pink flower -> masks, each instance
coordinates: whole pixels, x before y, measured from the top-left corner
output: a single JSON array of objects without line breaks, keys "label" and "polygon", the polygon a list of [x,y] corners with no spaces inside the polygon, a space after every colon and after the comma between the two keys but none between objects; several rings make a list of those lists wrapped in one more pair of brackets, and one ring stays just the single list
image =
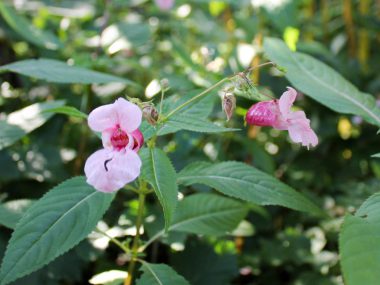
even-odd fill
[{"label": "pink flower", "polygon": [[318,139],[315,133],[310,126],[310,120],[307,119],[305,113],[301,111],[292,112],[290,109],[294,102],[297,96],[297,91],[289,86],[288,91],[284,92],[279,100],[264,101],[253,105],[248,111],[246,118],[247,123],[251,125],[264,126],[269,126],[281,130],[288,130],[290,138],[293,142],[300,143],[304,146],[316,146],[318,143]]},{"label": "pink flower", "polygon": [[142,133],[138,130],[142,117],[142,112],[138,106],[129,102],[123,98],[119,98],[112,104],[101,106],[95,109],[89,114],[88,121],[89,127],[94,131],[102,133],[102,142],[104,148],[95,152],[87,159],[84,169],[87,178],[87,182],[96,189],[103,192],[113,192],[118,190],[137,178],[140,174],[141,160],[137,153],[143,144],[144,140]]},{"label": "pink flower", "polygon": [[175,0],[155,0],[156,4],[160,9],[161,10],[165,11],[169,10],[174,6]]}]

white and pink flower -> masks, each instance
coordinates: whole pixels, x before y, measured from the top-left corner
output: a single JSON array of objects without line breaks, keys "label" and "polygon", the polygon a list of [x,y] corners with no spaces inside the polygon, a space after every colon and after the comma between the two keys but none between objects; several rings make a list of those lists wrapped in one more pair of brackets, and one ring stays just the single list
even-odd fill
[{"label": "white and pink flower", "polygon": [[84,170],[87,178],[87,182],[96,189],[103,192],[113,192],[118,190],[134,180],[140,175],[141,160],[137,153],[143,144],[144,140],[142,133],[138,129],[141,123],[142,117],[142,112],[138,106],[120,97],[112,104],[101,106],[93,110],[89,115],[88,120],[88,124],[91,129],[96,132],[101,132],[102,136],[103,149],[97,151],[88,158],[85,164]]},{"label": "white and pink flower", "polygon": [[287,91],[283,93],[279,100],[273,100],[260,102],[253,105],[248,111],[246,117],[247,123],[251,125],[264,126],[269,126],[281,130],[288,130],[291,140],[296,143],[300,143],[309,148],[309,146],[316,146],[318,143],[318,138],[310,126],[310,120],[308,119],[303,111],[297,111],[293,112],[290,110],[297,96],[297,91],[289,86]]}]

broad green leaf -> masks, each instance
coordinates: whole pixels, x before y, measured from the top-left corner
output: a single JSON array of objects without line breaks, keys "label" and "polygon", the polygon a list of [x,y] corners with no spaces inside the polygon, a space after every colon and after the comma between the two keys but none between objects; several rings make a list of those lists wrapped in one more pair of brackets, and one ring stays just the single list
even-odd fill
[{"label": "broad green leaf", "polygon": [[13,229],[15,228],[17,223],[28,208],[32,205],[33,201],[31,200],[25,199],[21,199],[19,200],[15,200],[9,201],[3,204],[0,204],[0,225],[2,225],[8,228]]},{"label": "broad green leaf", "polygon": [[48,112],[59,114],[63,114],[71,117],[75,117],[85,119],[87,119],[88,115],[80,111],[76,108],[71,106],[63,106],[61,107],[53,108],[45,110],[46,113],[50,113]]},{"label": "broad green leaf", "polygon": [[2,264],[0,272],[0,284],[5,285],[40,268],[50,262],[76,245],[88,235],[96,225],[110,205],[114,195],[95,191],[91,186],[87,184],[84,177],[76,177],[66,181],[55,187],[29,208],[18,223],[9,242]]},{"label": "broad green leaf", "polygon": [[343,223],[339,240],[339,244],[341,259],[341,265],[344,277],[345,284],[350,285],[364,284],[369,285],[378,285],[380,278],[380,250],[379,246],[380,234],[380,192],[371,196],[367,201],[363,203],[354,216],[347,215]]},{"label": "broad green leaf", "polygon": [[9,26],[16,32],[26,40],[31,43],[36,45],[47,49],[56,50],[63,47],[63,45],[55,35],[47,31],[40,30],[33,26],[27,19],[20,15],[10,6],[4,3],[0,3],[0,13]]},{"label": "broad green leaf", "polygon": [[246,164],[232,161],[233,162],[224,162],[215,164],[205,163],[193,163],[181,171],[178,175],[177,182],[184,185],[199,184],[203,184],[212,187],[226,195],[261,205],[278,205],[301,211],[317,214],[322,214],[321,210],[313,203],[300,193],[271,176],[252,167]]},{"label": "broad green leaf", "polygon": [[5,120],[0,120],[0,150],[14,143],[30,132],[44,124],[47,120],[53,116],[53,113],[45,113],[45,110],[53,108],[57,108],[63,105],[65,101],[50,101],[52,102],[39,103],[33,104],[20,110],[14,112],[8,115]]},{"label": "broad green leaf", "polygon": [[168,229],[177,205],[178,187],[176,183],[176,177],[177,175],[175,170],[166,154],[161,150],[156,148],[152,149],[145,148],[140,151],[140,156],[143,162],[141,174],[143,178],[147,180],[153,187],[163,209],[165,220],[165,229]]},{"label": "broad green leaf", "polygon": [[165,124],[158,132],[159,135],[162,135],[174,132],[180,130],[187,130],[196,132],[209,133],[216,133],[221,132],[236,131],[240,129],[226,128],[215,124],[205,119],[200,118],[196,116],[192,115],[179,114],[171,117],[165,123]]},{"label": "broad green leaf", "polygon": [[94,71],[80,67],[67,65],[66,63],[61,61],[41,58],[42,59],[31,59],[19,61],[6,65],[0,66],[0,72],[13,72],[54,83],[81,83],[83,84],[100,83],[121,82],[127,84],[134,84],[130,80],[112,75],[107,74],[100,72]]},{"label": "broad green leaf", "polygon": [[379,126],[380,126],[380,110],[376,105],[375,98],[369,94],[360,92],[357,88],[345,79],[338,73],[327,65],[308,55],[302,53],[290,51],[283,41],[273,38],[266,38],[264,42],[264,49],[267,55],[273,62],[286,69],[286,77],[297,89],[324,105],[339,113],[352,114],[361,116],[368,121]]},{"label": "broad green leaf", "polygon": [[139,285],[190,285],[190,283],[176,272],[172,268],[165,264],[151,264],[146,262],[142,262],[142,266],[141,269],[143,272],[142,276],[137,280],[136,284]]},{"label": "broad green leaf", "polygon": [[378,154],[371,155],[371,157],[376,158],[380,158],[380,153],[376,153]]},{"label": "broad green leaf", "polygon": [[[178,203],[178,206],[173,218],[173,221],[168,230],[173,231],[185,232],[199,234],[217,236],[224,235],[233,231],[247,214],[249,209],[247,205],[233,199],[213,194],[195,194],[187,197]],[[156,239],[160,237],[164,234],[164,229],[156,233],[152,239]]]}]

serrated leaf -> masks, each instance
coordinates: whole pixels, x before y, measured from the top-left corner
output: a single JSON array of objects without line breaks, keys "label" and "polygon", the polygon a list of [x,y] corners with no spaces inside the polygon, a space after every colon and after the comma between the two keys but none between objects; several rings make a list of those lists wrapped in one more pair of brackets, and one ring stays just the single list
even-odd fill
[{"label": "serrated leaf", "polygon": [[143,178],[147,180],[152,186],[158,198],[163,209],[165,220],[165,229],[168,229],[177,205],[178,187],[176,183],[176,177],[177,175],[175,170],[166,154],[162,150],[155,148],[146,148],[141,150],[139,154],[143,162],[141,174]]},{"label": "serrated leaf", "polygon": [[33,104],[20,110],[14,112],[9,114],[5,120],[0,120],[0,150],[14,143],[30,132],[44,124],[44,123],[54,115],[53,113],[44,113],[45,110],[62,106],[64,103],[64,101],[50,101],[52,102],[39,103]]},{"label": "serrated leaf", "polygon": [[66,63],[61,61],[41,58],[42,59],[32,59],[19,61],[6,65],[0,66],[0,72],[13,72],[54,83],[80,83],[84,84],[99,83],[121,82],[127,84],[135,84],[127,79],[104,73],[95,71],[80,67],[67,65]]},{"label": "serrated leaf", "polygon": [[20,15],[10,6],[4,3],[0,3],[0,13],[3,18],[12,29],[26,40],[31,43],[36,45],[47,49],[56,50],[62,48],[62,44],[56,36],[50,32],[46,31],[40,30],[33,26],[27,19]]},{"label": "serrated leaf", "polygon": [[377,285],[380,279],[380,249],[378,245],[380,238],[380,192],[371,196],[358,210],[354,216],[347,215],[343,223],[339,240],[339,244],[341,259],[341,265],[344,277],[345,284],[350,285],[362,284],[371,285]]},{"label": "serrated leaf", "polygon": [[141,269],[143,272],[142,276],[137,280],[136,284],[139,285],[190,285],[189,282],[172,269],[172,268],[165,264],[151,264],[146,262],[142,262],[142,266]]},{"label": "serrated leaf", "polygon": [[266,38],[264,42],[264,49],[268,57],[277,64],[286,68],[286,77],[296,88],[320,103],[339,113],[352,114],[361,116],[369,122],[380,126],[380,110],[376,105],[375,98],[369,94],[361,92],[354,86],[333,69],[316,59],[308,55],[297,52],[291,52],[284,42],[278,39],[272,38]]},{"label": "serrated leaf", "polygon": [[2,225],[8,228],[13,229],[15,228],[17,223],[28,208],[32,205],[33,201],[34,200],[23,199],[19,199],[21,200],[15,200],[9,201],[3,204],[0,204],[0,225]]},{"label": "serrated leaf", "polygon": [[[178,206],[173,218],[173,221],[168,230],[169,231],[174,231],[191,233],[215,236],[224,235],[233,231],[244,218],[247,214],[249,209],[246,205],[236,200],[218,195],[207,193],[203,193],[201,194],[196,194],[186,197],[178,203]],[[164,230],[160,230],[154,235],[156,239],[164,234]]]},{"label": "serrated leaf", "polygon": [[51,108],[44,111],[47,113],[51,112],[49,113],[63,114],[71,117],[75,117],[85,119],[87,119],[88,115],[80,111],[76,108],[71,106],[61,106],[63,107]]},{"label": "serrated leaf", "polygon": [[199,184],[203,184],[212,187],[226,195],[261,205],[278,205],[301,211],[317,214],[322,214],[322,211],[313,203],[300,193],[271,176],[252,167],[246,164],[232,161],[233,162],[224,162],[215,164],[203,163],[193,163],[181,171],[178,175],[177,182],[184,185]]},{"label": "serrated leaf", "polygon": [[76,245],[88,235],[96,225],[110,205],[114,195],[95,191],[91,186],[87,184],[84,177],[76,177],[66,181],[55,187],[29,208],[18,223],[9,242],[2,264],[0,272],[0,284],[5,285],[40,268],[50,262]]}]

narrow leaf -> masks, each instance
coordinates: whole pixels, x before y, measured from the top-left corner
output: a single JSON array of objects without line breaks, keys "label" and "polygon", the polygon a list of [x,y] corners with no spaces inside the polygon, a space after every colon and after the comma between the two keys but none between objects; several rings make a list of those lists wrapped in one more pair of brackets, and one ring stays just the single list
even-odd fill
[{"label": "narrow leaf", "polygon": [[297,89],[324,105],[339,113],[352,114],[361,116],[369,122],[380,126],[380,110],[376,105],[375,98],[369,94],[363,93],[334,70],[325,64],[310,56],[299,52],[292,52],[283,41],[273,38],[266,38],[264,42],[264,49],[267,55],[273,62],[286,69],[286,77]]},{"label": "narrow leaf", "polygon": [[0,120],[0,150],[14,143],[30,132],[44,124],[47,120],[53,116],[53,113],[44,113],[45,110],[62,106],[64,103],[64,101],[51,101],[53,102],[39,103],[33,104],[27,107],[9,114],[5,120]]},{"label": "narrow leaf", "polygon": [[379,246],[380,234],[380,192],[371,196],[358,210],[354,216],[346,215],[341,231],[339,240],[339,244],[341,259],[341,265],[344,277],[345,284],[350,285],[362,284],[371,285],[377,285],[380,279],[380,250]]},{"label": "narrow leaf", "polygon": [[57,37],[53,34],[47,31],[40,30],[35,27],[24,17],[20,15],[10,6],[4,3],[0,2],[0,13],[3,18],[12,29],[26,40],[31,43],[44,48],[54,50],[62,48],[62,44]]},{"label": "narrow leaf", "polygon": [[165,264],[151,264],[146,262],[142,262],[142,267],[143,275],[137,280],[136,284],[139,285],[190,285],[189,282],[172,269],[172,268]]},{"label": "narrow leaf", "polygon": [[200,163],[193,163],[181,171],[178,175],[177,183],[185,185],[198,184],[204,184],[214,188],[226,195],[261,205],[278,205],[301,211],[317,214],[322,214],[321,210],[313,203],[300,193],[269,175],[243,163],[237,162],[224,162],[216,164]]},{"label": "narrow leaf", "polygon": [[172,219],[174,211],[175,211],[177,204],[178,187],[176,183],[176,174],[175,170],[166,154],[161,150],[156,148],[152,149],[150,148],[141,150],[140,153],[143,163],[141,174],[143,178],[147,180],[153,187],[163,209],[165,220],[165,229],[168,229]]},{"label": "narrow leaf", "polygon": [[76,245],[88,235],[96,225],[110,205],[114,195],[97,192],[90,186],[86,182],[84,177],[77,177],[68,180],[57,186],[50,191],[28,209],[19,222],[9,242],[1,268],[0,273],[0,284],[5,285],[42,267],[70,249]]},{"label": "narrow leaf", "polygon": [[94,71],[80,67],[67,65],[66,63],[57,60],[43,59],[34,59],[24,60],[1,66],[0,68],[0,72],[13,72],[39,79],[57,83],[81,83],[83,84],[100,83],[121,82],[127,84],[132,84],[130,80],[112,75],[107,74],[100,72]]},{"label": "narrow leaf", "polygon": [[8,228],[13,229],[17,226],[16,225],[21,218],[22,216],[28,208],[32,205],[33,201],[31,200],[25,199],[21,199],[19,200],[15,200],[9,201],[3,204],[0,204],[0,224]]},{"label": "narrow leaf", "polygon": [[50,113],[48,112],[62,114],[72,117],[75,117],[85,119],[87,119],[88,115],[80,111],[76,108],[71,106],[63,106],[61,107],[53,108],[45,110],[45,112]]}]

